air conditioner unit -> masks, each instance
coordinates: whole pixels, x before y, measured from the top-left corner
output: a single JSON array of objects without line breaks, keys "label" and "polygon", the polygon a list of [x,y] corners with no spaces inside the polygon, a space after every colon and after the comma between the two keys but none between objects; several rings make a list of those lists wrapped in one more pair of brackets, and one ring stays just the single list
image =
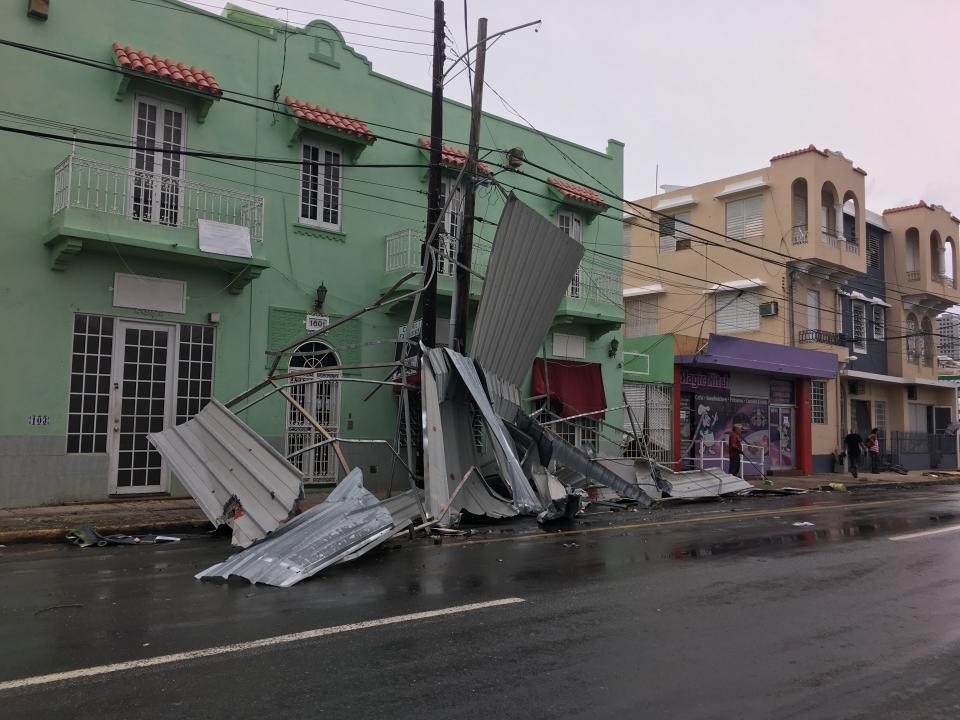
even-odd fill
[{"label": "air conditioner unit", "polygon": [[778,314],[778,302],[768,302],[766,303],[761,303],[759,306],[759,312],[760,316],[764,317],[775,316]]},{"label": "air conditioner unit", "polygon": [[866,391],[866,384],[864,380],[851,380],[848,385],[849,395],[863,395]]},{"label": "air conditioner unit", "polygon": [[907,400],[917,400],[917,385],[909,385],[906,387],[907,393]]}]

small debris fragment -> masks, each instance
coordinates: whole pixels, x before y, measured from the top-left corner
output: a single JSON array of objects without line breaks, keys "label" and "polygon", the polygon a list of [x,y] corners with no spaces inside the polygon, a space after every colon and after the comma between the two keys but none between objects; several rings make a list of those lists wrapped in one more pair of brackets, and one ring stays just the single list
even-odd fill
[{"label": "small debris fragment", "polygon": [[798,521],[791,524],[795,527],[813,527],[814,523],[807,521]]}]

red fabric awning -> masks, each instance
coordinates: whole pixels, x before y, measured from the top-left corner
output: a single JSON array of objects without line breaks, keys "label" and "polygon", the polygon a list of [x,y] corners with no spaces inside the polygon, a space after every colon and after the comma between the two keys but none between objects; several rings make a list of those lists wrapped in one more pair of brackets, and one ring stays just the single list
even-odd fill
[{"label": "red fabric awning", "polygon": [[601,366],[597,363],[591,363],[561,360],[546,360],[537,357],[534,361],[532,376],[532,396],[549,395],[555,411],[563,417],[585,413],[593,413],[592,418],[603,419],[606,403],[601,371]]}]

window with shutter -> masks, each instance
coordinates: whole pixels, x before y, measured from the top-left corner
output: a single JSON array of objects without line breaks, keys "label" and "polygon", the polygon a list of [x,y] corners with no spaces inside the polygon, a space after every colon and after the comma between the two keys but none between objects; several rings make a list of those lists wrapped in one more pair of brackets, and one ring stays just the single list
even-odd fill
[{"label": "window with shutter", "polygon": [[873,336],[875,340],[885,340],[885,311],[883,306],[879,305],[874,305],[872,309],[873,321]]},{"label": "window with shutter", "polygon": [[763,215],[763,197],[758,195],[726,203],[726,235],[736,239],[742,239],[748,237],[763,235],[764,230]]},{"label": "window with shutter", "polygon": [[653,295],[634,298],[629,298],[625,304],[628,337],[642,337],[659,334],[659,309],[658,296]]},{"label": "window with shutter", "polygon": [[759,295],[755,290],[743,291],[720,292],[715,294],[716,310],[716,333],[721,334],[733,332],[754,331],[758,330],[760,322],[759,309]]},{"label": "window with shutter", "polygon": [[690,249],[691,237],[689,233],[690,213],[686,212],[670,216],[661,216],[659,223],[660,251],[669,251]]},{"label": "window with shutter", "polygon": [[867,238],[867,265],[871,268],[879,268],[880,237],[877,233],[869,232]]},{"label": "window with shutter", "polygon": [[863,354],[867,352],[866,331],[866,316],[865,305],[861,302],[851,302],[852,330],[853,335],[852,339],[854,352]]}]

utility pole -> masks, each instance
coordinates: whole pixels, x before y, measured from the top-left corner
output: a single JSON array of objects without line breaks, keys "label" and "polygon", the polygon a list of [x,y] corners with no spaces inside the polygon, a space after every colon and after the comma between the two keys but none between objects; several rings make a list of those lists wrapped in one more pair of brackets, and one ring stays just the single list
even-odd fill
[{"label": "utility pole", "polygon": [[433,258],[424,277],[423,308],[421,342],[427,347],[434,347],[436,343],[436,300],[438,252],[442,222],[441,187],[444,64],[445,56],[444,29],[444,0],[434,0],[434,32],[432,106],[431,119],[431,141],[429,169],[426,234],[425,239],[433,237],[429,244],[425,243],[421,253],[421,267],[427,253],[433,253]]},{"label": "utility pole", "polygon": [[487,18],[480,17],[478,23],[476,55],[471,111],[471,119],[468,154],[465,171],[467,185],[463,214],[463,222],[457,246],[457,263],[455,271],[456,281],[452,304],[451,347],[461,353],[466,353],[466,341],[474,225],[476,180],[478,173],[479,136],[481,119],[487,32]]}]

